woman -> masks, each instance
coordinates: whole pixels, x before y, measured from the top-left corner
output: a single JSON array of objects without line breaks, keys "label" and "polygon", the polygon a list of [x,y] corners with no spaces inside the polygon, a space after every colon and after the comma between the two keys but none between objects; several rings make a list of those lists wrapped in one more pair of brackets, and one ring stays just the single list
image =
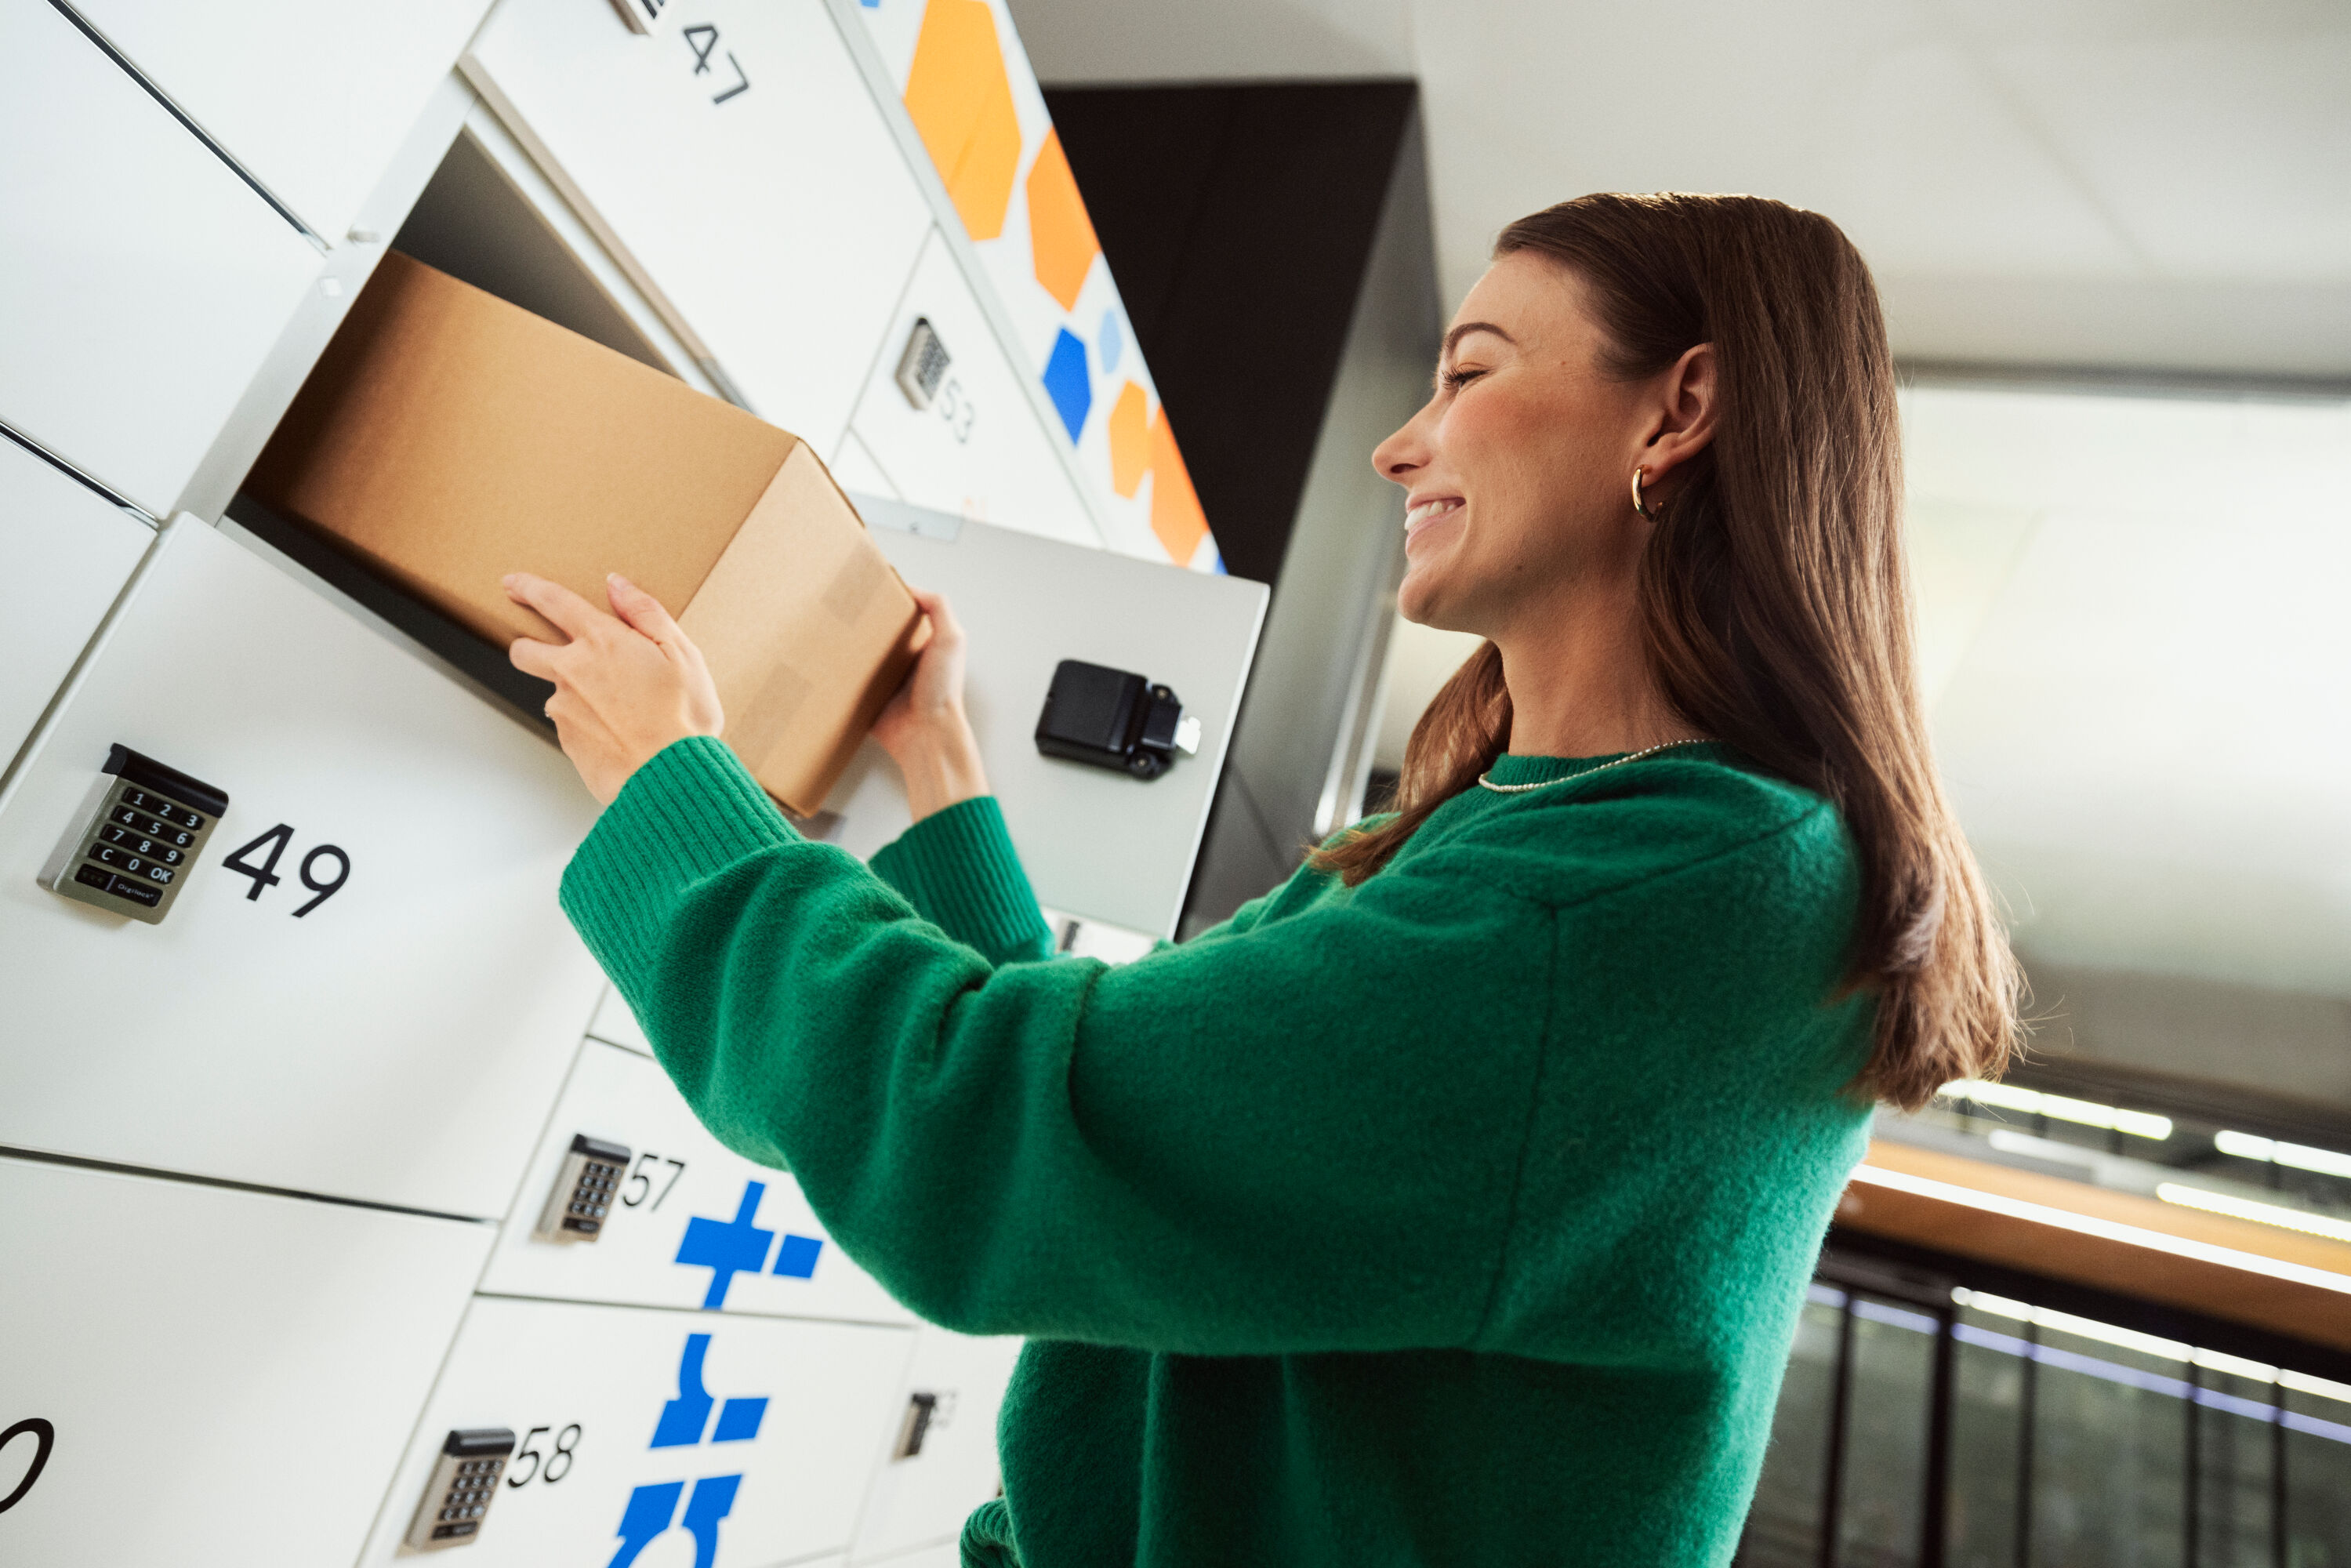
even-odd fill
[{"label": "woman", "polygon": [[605,812],[567,873],[562,898],[699,1115],[735,1150],[790,1169],[841,1247],[923,1316],[959,1331],[1030,1335],[999,1427],[1006,1493],[968,1522],[966,1562],[1059,1568],[1109,1564],[1721,1563],[1735,1548],[1803,1288],[1875,1098],[1915,1107],[1948,1079],[1998,1071],[2013,1031],[2012,963],[1934,775],[1909,665],[1892,371],[1866,267],[1826,219],[1750,197],[1593,195],[1511,225],[1447,338],[1434,396],[1374,457],[1407,493],[1405,615],[1487,638],[1415,730],[1395,813],[1324,845],[1290,882],[1211,933],[1122,968],[1047,957],[1049,942],[960,715],[962,638],[943,601],[925,597],[934,639],[875,733],[904,770],[916,824],[866,868],[799,837],[715,739],[721,716],[697,654],[656,603],[616,580],[611,616],[537,579],[510,584],[574,640],[516,644],[515,663],[558,684],[549,712]]}]

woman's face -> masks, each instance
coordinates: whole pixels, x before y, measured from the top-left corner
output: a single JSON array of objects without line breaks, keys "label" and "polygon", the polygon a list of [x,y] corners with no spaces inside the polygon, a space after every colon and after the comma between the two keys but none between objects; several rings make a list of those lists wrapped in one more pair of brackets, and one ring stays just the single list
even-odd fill
[{"label": "woman's face", "polygon": [[1377,471],[1407,490],[1406,574],[1399,590],[1400,610],[1411,621],[1492,638],[1507,637],[1517,625],[1548,622],[1579,593],[1620,587],[1628,595],[1646,529],[1628,498],[1631,475],[1658,425],[1656,394],[1643,383],[1611,381],[1601,369],[1602,333],[1584,308],[1584,285],[1572,272],[1535,253],[1520,251],[1495,261],[1465,300],[1447,337],[1432,397],[1421,411],[1373,454]]}]

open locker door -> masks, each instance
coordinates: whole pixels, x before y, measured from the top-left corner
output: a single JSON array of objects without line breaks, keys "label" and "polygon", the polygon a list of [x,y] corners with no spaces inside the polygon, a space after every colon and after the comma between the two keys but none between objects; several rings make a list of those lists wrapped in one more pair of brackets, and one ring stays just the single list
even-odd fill
[{"label": "open locker door", "polygon": [[[1260,584],[1160,565],[859,496],[854,498],[877,543],[908,584],[946,593],[969,634],[967,705],[991,785],[1039,898],[1047,907],[1157,937],[1173,936],[1252,656],[1269,591]],[[1033,736],[1058,663],[1072,659],[1134,674],[1172,689],[1201,727],[1198,748],[1152,780],[1040,755]],[[841,818],[833,841],[867,858],[908,825],[903,785],[887,758],[869,741],[828,804]]]}]

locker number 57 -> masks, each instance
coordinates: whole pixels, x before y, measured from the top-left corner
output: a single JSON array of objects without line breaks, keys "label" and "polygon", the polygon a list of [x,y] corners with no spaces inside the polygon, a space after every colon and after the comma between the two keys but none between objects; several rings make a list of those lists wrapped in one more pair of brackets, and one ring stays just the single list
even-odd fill
[{"label": "locker number 57", "polygon": [[[248,901],[258,901],[265,892],[284,881],[276,870],[296,834],[294,827],[281,822],[233,852],[224,862],[222,869],[251,878],[252,884],[246,895]],[[344,887],[352,868],[346,851],[329,842],[311,846],[299,861],[296,876],[314,895],[289,912],[296,919],[306,916]],[[251,858],[257,853],[265,856],[257,863]]]}]

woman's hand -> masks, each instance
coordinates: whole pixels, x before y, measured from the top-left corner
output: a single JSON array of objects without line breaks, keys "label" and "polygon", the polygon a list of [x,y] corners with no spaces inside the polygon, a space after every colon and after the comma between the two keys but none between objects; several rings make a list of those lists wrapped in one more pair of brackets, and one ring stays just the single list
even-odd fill
[{"label": "woman's hand", "polygon": [[607,580],[611,615],[559,584],[524,572],[503,580],[508,597],[543,615],[570,640],[558,644],[521,637],[510,646],[510,660],[518,669],[557,685],[545,711],[555,723],[562,747],[598,801],[609,805],[635,770],[677,739],[720,734],[725,720],[716,688],[700,652],[654,598],[615,573]]},{"label": "woman's hand", "polygon": [[929,632],[907,681],[875,720],[872,735],[898,766],[904,779],[912,818],[917,821],[955,803],[989,793],[978,750],[964,708],[966,637],[945,596],[909,589],[928,621]]}]

